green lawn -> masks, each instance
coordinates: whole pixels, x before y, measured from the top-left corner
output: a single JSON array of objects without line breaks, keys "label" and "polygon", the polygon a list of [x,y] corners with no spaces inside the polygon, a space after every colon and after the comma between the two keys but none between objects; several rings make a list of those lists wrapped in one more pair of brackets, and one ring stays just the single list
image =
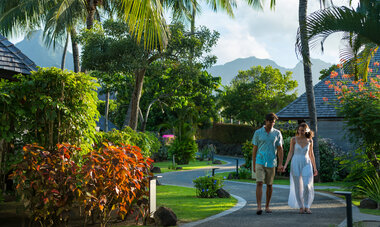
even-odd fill
[{"label": "green lawn", "polygon": [[[182,167],[182,170],[189,170],[202,168],[214,166],[217,164],[212,164],[212,162],[210,161],[190,161],[189,164],[185,165],[177,165],[178,167]],[[161,168],[161,173],[176,171],[180,171],[179,170],[175,170],[167,168],[172,165],[172,162],[170,161],[166,161],[164,162],[157,162],[153,163],[153,165]],[[222,164],[226,164],[226,162],[222,161],[221,160]]]},{"label": "green lawn", "polygon": [[199,220],[214,215],[231,208],[236,204],[237,200],[233,197],[229,198],[197,198],[195,192],[195,188],[189,188],[174,186],[157,186],[157,208],[161,206],[169,207],[173,210],[180,222],[189,222]]}]

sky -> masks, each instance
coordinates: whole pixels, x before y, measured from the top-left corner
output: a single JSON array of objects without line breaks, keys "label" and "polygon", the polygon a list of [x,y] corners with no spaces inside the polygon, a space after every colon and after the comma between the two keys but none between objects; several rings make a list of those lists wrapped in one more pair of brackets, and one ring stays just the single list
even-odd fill
[{"label": "sky", "polygon": [[[276,7],[274,11],[269,9],[269,5],[264,6],[264,11],[258,11],[249,6],[242,0],[237,0],[237,7],[234,11],[234,18],[232,18],[222,11],[215,13],[205,4],[201,5],[202,11],[196,18],[196,26],[205,26],[220,33],[220,37],[217,44],[213,49],[212,53],[218,57],[217,65],[224,64],[239,58],[245,58],[253,56],[259,58],[265,58],[273,60],[279,65],[288,68],[292,68],[299,62],[295,52],[295,43],[298,26],[298,0],[276,0]],[[334,64],[339,63],[339,53],[340,41],[342,34],[334,34],[327,39],[324,46],[324,51],[322,54],[319,46],[311,50],[311,57],[320,59],[326,62]],[[312,12],[321,8],[318,0],[309,0],[308,12]],[[348,5],[348,0],[334,0],[334,5]],[[21,41],[23,37],[15,37],[9,40],[14,43]],[[265,0],[266,3],[271,1]]]},{"label": "sky", "polygon": [[[270,10],[268,5],[264,7],[264,11],[258,11],[249,6],[242,0],[237,0],[238,5],[234,12],[236,18],[231,18],[224,12],[215,13],[206,5],[202,5],[202,12],[196,19],[196,26],[202,25],[207,27],[220,33],[220,38],[218,43],[212,53],[218,57],[218,64],[223,64],[238,58],[246,58],[252,56],[259,58],[267,58],[275,61],[278,65],[289,68],[293,68],[299,61],[296,56],[295,49],[296,34],[298,27],[298,0],[277,0],[275,10]],[[339,52],[340,42],[342,34],[334,34],[326,40],[323,55],[319,46],[311,50],[311,57],[320,59],[327,62],[335,64],[339,62]],[[312,12],[321,8],[318,0],[309,0],[308,12]],[[335,0],[333,5],[348,5],[348,0]]]}]

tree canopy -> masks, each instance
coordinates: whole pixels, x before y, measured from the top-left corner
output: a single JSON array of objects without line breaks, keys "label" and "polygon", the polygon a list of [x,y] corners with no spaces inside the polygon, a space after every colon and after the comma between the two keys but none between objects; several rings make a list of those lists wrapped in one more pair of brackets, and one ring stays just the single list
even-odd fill
[{"label": "tree canopy", "polygon": [[219,103],[222,116],[226,118],[244,122],[252,125],[257,126],[263,122],[265,115],[269,112],[277,112],[291,102],[296,99],[297,94],[294,90],[297,86],[297,82],[291,78],[292,72],[287,71],[284,75],[277,69],[267,66],[265,68],[258,66],[245,71],[239,71],[238,75],[233,80],[230,85],[226,87],[224,94],[220,96]]}]

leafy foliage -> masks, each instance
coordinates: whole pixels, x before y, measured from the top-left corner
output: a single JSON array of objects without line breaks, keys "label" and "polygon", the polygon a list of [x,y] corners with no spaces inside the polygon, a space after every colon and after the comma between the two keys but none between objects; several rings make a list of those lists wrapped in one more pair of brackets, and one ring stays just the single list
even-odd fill
[{"label": "leafy foliage", "polygon": [[223,186],[223,184],[222,180],[219,179],[214,177],[207,176],[203,176],[201,177],[197,177],[197,178],[193,180],[194,185],[196,189],[196,193],[197,197],[204,198],[212,198],[217,197],[217,195],[216,191]]},{"label": "leafy foliage", "polygon": [[13,177],[17,184],[16,188],[22,199],[26,208],[31,214],[33,221],[38,221],[43,226],[48,226],[59,225],[59,223],[67,223],[69,216],[69,212],[78,197],[79,193],[77,185],[81,181],[78,178],[80,170],[76,163],[74,158],[75,154],[79,152],[80,148],[66,144],[57,145],[57,151],[51,152],[35,144],[31,145],[27,145],[23,148],[24,154],[23,161],[17,165]]},{"label": "leafy foliage", "polygon": [[343,159],[343,154],[341,150],[333,143],[331,139],[321,138],[319,140],[320,162],[320,167],[319,171],[320,179],[323,182],[327,182],[338,181],[342,180],[346,177],[347,173],[345,169],[339,166],[339,161],[342,157]]},{"label": "leafy foliage", "polygon": [[151,132],[137,132],[133,130],[129,127],[126,127],[121,130],[114,130],[107,132],[100,132],[96,133],[97,143],[97,147],[102,147],[104,142],[111,142],[117,146],[121,146],[124,144],[128,144],[139,147],[144,157],[150,157],[154,153],[159,152],[161,146],[161,142],[160,142],[155,134]]},{"label": "leafy foliage", "polygon": [[380,204],[380,178],[376,173],[373,177],[367,175],[362,181],[362,185],[359,185],[357,186],[358,190],[366,195],[371,199],[375,201],[379,204]]},{"label": "leafy foliage", "polygon": [[253,145],[251,140],[247,140],[243,145],[242,147],[242,151],[245,161],[245,167],[247,168],[251,168],[252,164],[252,159]]},{"label": "leafy foliage", "polygon": [[175,160],[177,164],[188,164],[191,159],[192,161],[195,157],[195,154],[198,150],[198,146],[194,139],[183,139],[181,140],[177,138],[169,145],[169,149],[168,152],[170,156],[170,157],[175,156]]},{"label": "leafy foliage", "polygon": [[[341,50],[341,54],[342,63],[347,73],[355,75],[356,79],[360,77],[367,81],[368,66],[375,52],[380,44],[380,34],[378,29],[375,29],[380,26],[379,14],[380,10],[380,5],[378,1],[374,0],[370,0],[368,1],[359,1],[358,7],[355,9],[344,6],[340,7],[331,7],[314,12],[308,16],[305,22],[306,31],[305,34],[307,40],[311,45],[312,48],[320,43],[323,52],[323,45],[326,39],[332,34],[338,32],[344,32],[346,33],[342,40],[347,42],[346,48]],[[298,53],[303,53],[303,48],[301,44],[301,34],[299,29],[297,36],[297,40],[296,45]],[[310,60],[308,56],[305,61],[309,62]]]},{"label": "leafy foliage", "polygon": [[96,120],[99,115],[96,107],[97,93],[95,92],[97,85],[94,78],[82,73],[76,73],[65,71],[55,68],[41,68],[36,72],[34,72],[30,75],[17,75],[17,81],[0,81],[0,106],[1,112],[0,133],[7,142],[14,142],[21,141],[25,144],[35,142],[50,149],[55,148],[56,143],[67,142],[89,148],[93,141],[96,123]]},{"label": "leafy foliage", "polygon": [[128,145],[116,146],[104,143],[104,146],[87,154],[84,158],[86,159],[82,168],[82,172],[84,179],[82,190],[85,197],[85,210],[90,214],[96,210],[100,210],[100,217],[102,225],[105,226],[109,220],[112,211],[117,209],[119,214],[123,217],[129,212],[133,203],[143,203],[144,197],[148,196],[148,192],[149,178],[151,176],[150,167],[152,160],[143,157],[138,147]]},{"label": "leafy foliage", "polygon": [[221,115],[229,119],[232,118],[239,121],[246,122],[254,126],[257,126],[263,122],[265,114],[269,112],[275,112],[281,109],[291,102],[296,99],[296,93],[288,94],[297,87],[297,82],[291,79],[291,72],[286,72],[285,74],[281,74],[279,70],[275,69],[270,66],[265,67],[257,66],[245,71],[240,71],[238,75],[233,80],[230,86],[226,87],[224,95],[220,96],[220,103],[219,105],[222,110]]},{"label": "leafy foliage", "polygon": [[350,140],[355,143],[361,148],[360,153],[363,152],[365,153],[369,162],[379,174],[380,172],[380,162],[377,157],[380,153],[380,145],[379,141],[380,133],[380,122],[379,118],[380,106],[380,76],[376,75],[378,67],[380,63],[375,61],[372,66],[367,70],[371,72],[369,75],[369,81],[365,82],[361,79],[357,81],[351,80],[352,76],[346,74],[339,78],[336,72],[332,72],[330,78],[331,76],[332,81],[326,81],[326,83],[332,83],[328,86],[334,90],[339,101],[340,102],[334,103],[339,111],[339,115],[345,118]]}]

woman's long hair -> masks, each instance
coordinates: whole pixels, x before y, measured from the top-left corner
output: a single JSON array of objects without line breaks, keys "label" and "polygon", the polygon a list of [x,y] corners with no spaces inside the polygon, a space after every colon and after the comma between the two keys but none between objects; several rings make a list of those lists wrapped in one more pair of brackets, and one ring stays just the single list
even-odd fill
[{"label": "woman's long hair", "polygon": [[314,134],[314,132],[310,130],[310,126],[309,128],[308,124],[304,123],[300,123],[302,124],[299,124],[296,131],[296,135],[298,135],[298,132],[299,128],[304,128],[305,130],[305,137],[309,139],[313,138]]}]

